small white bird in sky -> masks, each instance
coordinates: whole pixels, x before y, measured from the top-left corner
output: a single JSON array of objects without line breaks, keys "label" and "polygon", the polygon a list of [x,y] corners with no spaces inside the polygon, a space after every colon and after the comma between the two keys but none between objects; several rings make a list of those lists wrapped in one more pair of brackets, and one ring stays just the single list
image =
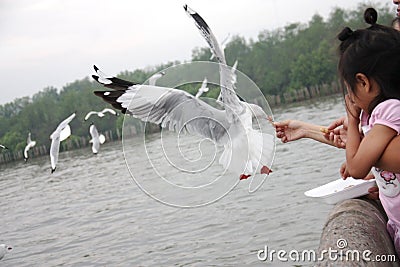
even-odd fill
[{"label": "small white bird in sky", "polygon": [[96,115],[101,118],[105,116],[105,112],[106,114],[107,112],[113,115],[118,115],[116,111],[112,109],[108,108],[106,108],[101,111],[97,112],[96,111],[92,111],[88,112],[84,119],[86,121],[91,117],[89,116]]},{"label": "small white bird in sky", "polygon": [[207,78],[205,77],[200,88],[199,88],[197,93],[195,97],[198,98],[204,93],[209,91],[209,88],[207,86]]},{"label": "small white bird in sky", "polygon": [[31,138],[31,134],[29,131],[27,139],[27,144],[24,150],[24,160],[27,161],[28,159],[28,153],[29,149],[34,147],[36,145],[36,141],[32,141]]},{"label": "small white bird in sky", "polygon": [[149,85],[155,86],[156,85],[156,81],[160,78],[166,74],[164,73],[166,72],[162,71],[161,72],[153,74],[149,79]]},{"label": "small white bird in sky", "polygon": [[105,137],[103,134],[99,134],[97,129],[95,125],[93,124],[90,125],[89,131],[92,139],[88,142],[91,143],[92,143],[92,151],[95,155],[96,154],[98,153],[100,148],[100,144],[103,144],[105,141]]},{"label": "small white bird in sky", "polygon": [[0,261],[6,254],[6,253],[12,250],[12,247],[8,246],[4,244],[0,244]]},{"label": "small white bird in sky", "polygon": [[119,110],[145,122],[152,122],[172,131],[193,134],[210,140],[225,148],[218,162],[226,169],[238,175],[240,179],[246,179],[254,174],[268,174],[272,171],[267,164],[272,164],[274,145],[274,136],[260,131],[257,124],[253,129],[252,117],[267,120],[267,116],[260,106],[240,100],[235,91],[230,67],[226,65],[225,56],[212,32],[200,15],[189,8],[185,4],[184,8],[188,15],[192,18],[209,45],[219,64],[221,93],[224,110],[217,109],[183,90],[164,87],[136,84],[106,75],[95,67],[96,75],[91,75],[95,80],[112,90],[93,92]]},{"label": "small white bird in sky", "polygon": [[52,140],[50,149],[51,169],[52,174],[55,170],[58,159],[60,142],[68,138],[71,134],[71,129],[69,125],[70,122],[75,118],[76,114],[74,113],[60,123],[54,132],[50,135],[50,139]]}]

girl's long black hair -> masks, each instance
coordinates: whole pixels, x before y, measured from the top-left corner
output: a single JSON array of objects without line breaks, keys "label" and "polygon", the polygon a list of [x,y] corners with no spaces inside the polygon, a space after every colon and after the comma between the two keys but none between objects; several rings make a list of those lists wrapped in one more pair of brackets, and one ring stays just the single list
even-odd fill
[{"label": "girl's long black hair", "polygon": [[388,99],[400,99],[400,32],[390,27],[387,27],[376,23],[378,16],[376,10],[372,8],[367,8],[364,14],[364,21],[372,26],[365,29],[351,30],[348,26],[339,33],[338,38],[341,42],[338,50],[340,58],[338,65],[338,70],[342,83],[346,82],[353,93],[356,85],[356,73],[363,73],[368,79],[372,79],[380,86],[380,94],[373,100],[368,108],[369,115],[372,111],[379,103]]}]

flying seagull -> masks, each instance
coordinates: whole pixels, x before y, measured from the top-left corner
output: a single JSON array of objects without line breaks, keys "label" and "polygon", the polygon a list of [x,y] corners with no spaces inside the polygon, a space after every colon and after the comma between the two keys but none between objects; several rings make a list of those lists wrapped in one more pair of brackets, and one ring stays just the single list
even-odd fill
[{"label": "flying seagull", "polygon": [[71,129],[69,125],[70,122],[75,118],[76,114],[74,113],[60,123],[54,132],[50,135],[50,139],[52,140],[50,150],[51,167],[51,171],[52,173],[55,171],[58,158],[60,142],[68,138],[71,134]]},{"label": "flying seagull", "polygon": [[196,13],[185,6],[186,13],[192,17],[210,46],[220,66],[220,76],[222,100],[225,110],[216,109],[203,101],[182,90],[163,87],[135,84],[108,76],[94,67],[97,75],[91,75],[96,81],[113,90],[93,92],[98,96],[115,107],[130,115],[143,121],[159,124],[164,128],[177,132],[182,132],[206,138],[221,146],[224,146],[224,150],[220,158],[219,162],[223,167],[237,174],[241,180],[257,173],[268,174],[272,171],[266,164],[271,161],[270,157],[274,146],[273,136],[252,128],[252,118],[267,119],[266,113],[259,106],[241,101],[237,96],[233,88],[231,70],[226,64],[224,55],[205,21]]},{"label": "flying seagull", "polygon": [[0,244],[0,260],[4,257],[6,253],[12,250],[12,247],[8,246],[4,244]]},{"label": "flying seagull", "polygon": [[149,85],[155,86],[156,85],[156,81],[160,78],[166,74],[164,73],[166,72],[162,71],[161,72],[153,74],[149,79]]},{"label": "flying seagull", "polygon": [[97,154],[99,150],[100,146],[101,143],[102,145],[105,141],[105,136],[102,134],[99,135],[98,131],[95,125],[92,123],[89,129],[90,134],[92,139],[88,142],[91,143],[92,143],[92,152],[95,154]]},{"label": "flying seagull", "polygon": [[31,134],[29,131],[27,139],[27,144],[24,150],[24,160],[27,161],[28,159],[28,153],[29,149],[34,147],[36,145],[36,141],[32,141],[31,138]]},{"label": "flying seagull", "polygon": [[209,91],[209,88],[207,86],[207,78],[204,78],[204,79],[200,88],[199,88],[197,93],[195,97],[198,98],[204,93]]},{"label": "flying seagull", "polygon": [[110,113],[110,114],[118,116],[116,115],[118,115],[116,111],[112,109],[108,108],[106,108],[101,111],[97,112],[96,111],[92,111],[88,112],[84,119],[85,121],[89,119],[91,115],[96,115],[101,118],[104,117],[106,112]]},{"label": "flying seagull", "polygon": [[272,152],[274,145],[274,136],[261,132],[252,128],[252,117],[254,116],[260,119],[269,119],[262,109],[257,105],[240,100],[235,91],[235,86],[236,78],[234,74],[236,67],[230,70],[226,63],[225,55],[211,29],[200,15],[185,4],[184,9],[189,16],[193,19],[202,36],[204,37],[216,59],[219,64],[220,70],[220,74],[221,100],[225,108],[227,119],[231,124],[228,130],[231,135],[232,141],[224,145],[225,149],[218,162],[223,165],[226,169],[236,170],[237,172],[242,169],[243,173],[240,175],[240,179],[246,179],[254,173],[268,174],[273,171],[267,166],[267,162],[272,162]]}]

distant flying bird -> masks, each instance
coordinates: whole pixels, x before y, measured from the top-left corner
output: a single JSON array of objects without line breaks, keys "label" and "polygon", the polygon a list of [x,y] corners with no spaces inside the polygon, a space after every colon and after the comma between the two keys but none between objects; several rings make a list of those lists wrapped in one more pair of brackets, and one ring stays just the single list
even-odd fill
[{"label": "distant flying bird", "polygon": [[6,253],[12,250],[12,247],[8,246],[4,244],[0,244],[0,260],[4,257]]},{"label": "distant flying bird", "polygon": [[209,91],[209,88],[207,86],[207,78],[204,78],[204,79],[200,88],[199,88],[197,93],[195,97],[198,98],[204,93]]},{"label": "distant flying bird", "polygon": [[101,118],[104,117],[106,112],[110,113],[117,116],[118,115],[116,111],[112,109],[108,108],[107,108],[103,109],[103,110],[99,112],[93,111],[88,112],[84,119],[85,121],[89,119],[91,115],[96,115]]},{"label": "distant flying bird", "polygon": [[27,144],[24,150],[24,160],[27,161],[28,159],[28,153],[29,149],[34,147],[36,145],[36,141],[32,141],[31,138],[31,134],[30,132],[28,133]]},{"label": "distant flying bird", "polygon": [[92,151],[95,155],[96,154],[99,152],[100,144],[103,144],[105,141],[105,136],[102,134],[99,135],[98,131],[95,125],[93,124],[90,125],[89,131],[92,139],[88,142],[91,143],[92,143]]},{"label": "distant flying bird", "polygon": [[257,129],[253,129],[252,117],[267,120],[267,116],[260,106],[242,101],[237,97],[232,80],[232,75],[230,68],[226,65],[225,56],[210,29],[203,19],[195,12],[185,6],[186,11],[190,17],[194,19],[196,25],[208,43],[219,63],[222,100],[225,110],[216,109],[198,98],[182,90],[156,86],[140,85],[105,75],[95,67],[96,75],[91,75],[96,81],[113,90],[103,91],[95,91],[94,93],[110,104],[128,114],[145,122],[152,122],[172,131],[188,133],[206,138],[225,148],[219,160],[220,165],[238,175],[240,179],[245,179],[255,173],[268,174],[272,171],[266,164],[272,162],[272,152],[274,148],[274,136],[262,132]]},{"label": "distant flying bird", "polygon": [[60,142],[68,138],[71,134],[71,129],[69,125],[70,122],[75,118],[76,114],[74,113],[71,115],[59,124],[55,131],[50,135],[50,139],[52,140],[50,149],[51,169],[52,174],[55,170],[58,159]]},{"label": "distant flying bird", "polygon": [[164,73],[166,72],[162,71],[161,72],[154,74],[149,78],[149,85],[155,86],[156,85],[156,81],[164,75],[166,74]]}]

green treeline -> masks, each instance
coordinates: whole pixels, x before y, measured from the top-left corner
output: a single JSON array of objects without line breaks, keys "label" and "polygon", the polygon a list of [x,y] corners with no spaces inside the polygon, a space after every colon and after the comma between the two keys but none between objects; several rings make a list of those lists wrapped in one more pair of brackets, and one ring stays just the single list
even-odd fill
[{"label": "green treeline", "polygon": [[[282,95],[293,90],[330,83],[336,79],[336,66],[337,62],[336,49],[337,45],[336,36],[345,25],[354,28],[363,28],[367,26],[363,21],[363,13],[368,5],[360,3],[356,10],[344,10],[336,7],[325,21],[320,15],[314,15],[308,24],[294,23],[272,31],[266,30],[260,32],[256,40],[248,40],[239,36],[233,36],[226,46],[225,52],[228,65],[232,66],[236,59],[239,63],[237,68],[255,82],[265,95]],[[102,90],[102,86],[90,78],[86,78],[71,83],[58,90],[52,87],[44,89],[31,97],[25,97],[16,99],[12,102],[0,106],[0,144],[4,144],[12,151],[20,151],[24,149],[28,132],[32,132],[32,139],[37,141],[37,145],[50,145],[50,135],[61,121],[76,111],[77,117],[71,122],[72,138],[89,137],[89,125],[93,120],[100,132],[121,129],[124,116],[114,117],[108,115],[101,119],[93,115],[88,122],[84,122],[84,116],[91,110],[99,111],[110,106],[92,93],[96,90]],[[124,71],[116,76],[120,78],[140,83],[144,82],[155,72],[181,62],[170,62],[147,70],[138,69],[132,72]],[[385,25],[389,25],[392,19],[392,12],[388,6],[383,7],[374,5],[379,15],[378,22]],[[206,46],[193,49],[192,61],[208,61],[211,56],[210,51]],[[218,90],[210,90],[206,96],[215,98],[219,94]],[[185,90],[195,95],[197,87],[183,86]]]}]

